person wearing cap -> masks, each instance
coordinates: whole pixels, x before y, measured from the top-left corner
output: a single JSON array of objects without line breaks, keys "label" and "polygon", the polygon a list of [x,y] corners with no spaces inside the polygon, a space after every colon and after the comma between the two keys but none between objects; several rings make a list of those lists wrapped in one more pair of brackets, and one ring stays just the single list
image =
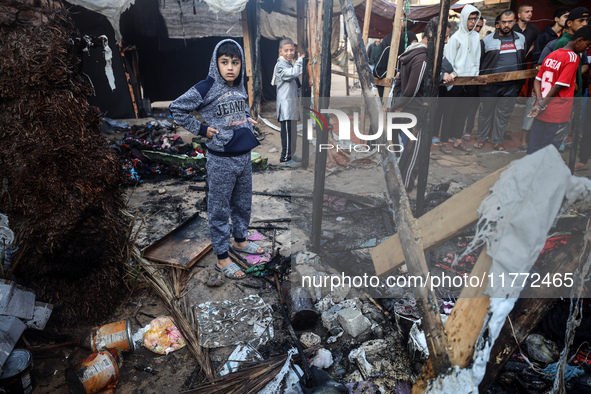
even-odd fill
[{"label": "person wearing cap", "polygon": [[591,27],[585,25],[576,32],[565,46],[551,53],[544,61],[534,81],[534,93],[538,103],[533,107],[528,116],[535,118],[530,133],[530,139],[526,154],[531,154],[544,147],[551,144],[558,148],[568,132],[568,124],[571,118],[576,75],[580,60],[579,54],[591,47]]},{"label": "person wearing cap", "polygon": [[[568,44],[576,32],[583,26],[587,26],[590,13],[588,9],[584,7],[575,7],[569,14],[566,24],[565,30],[554,46],[554,50],[561,48]],[[575,97],[582,97],[583,91],[584,91],[583,84],[582,74],[588,71],[588,62],[584,64],[580,62],[576,77]],[[579,58],[583,60],[587,60],[586,54],[582,53],[578,53]]]},{"label": "person wearing cap", "polygon": [[[534,45],[532,58],[533,58],[534,65],[537,65],[544,49],[550,42],[555,42],[550,46],[552,48],[562,33],[569,15],[570,9],[566,7],[559,7],[554,13],[554,24],[546,27],[537,37]],[[535,102],[535,98],[530,96],[527,100],[524,118],[522,126],[521,137],[521,142],[520,149],[527,149],[527,136],[532,126],[533,118],[527,117]]]}]

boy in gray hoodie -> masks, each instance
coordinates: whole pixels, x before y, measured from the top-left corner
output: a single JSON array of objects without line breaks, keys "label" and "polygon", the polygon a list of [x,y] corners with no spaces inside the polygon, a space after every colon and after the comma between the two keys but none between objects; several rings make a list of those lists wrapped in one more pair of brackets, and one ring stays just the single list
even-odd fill
[{"label": "boy in gray hoodie", "polygon": [[[234,40],[226,39],[216,45],[210,64],[208,77],[192,87],[168,107],[176,122],[189,131],[207,138],[206,145],[208,149],[206,170],[208,175],[208,222],[213,249],[218,259],[215,268],[229,278],[240,279],[245,277],[244,272],[230,260],[228,252],[229,248],[230,234],[234,237],[234,250],[251,254],[262,254],[263,250],[257,244],[247,241],[247,228],[250,222],[252,195],[252,172],[250,151],[260,144],[253,133],[252,124],[258,123],[251,118],[247,103],[247,95],[244,85],[245,66],[242,48]],[[190,112],[198,111],[207,124],[200,123]],[[232,221],[231,229],[229,221],[230,217]]]}]

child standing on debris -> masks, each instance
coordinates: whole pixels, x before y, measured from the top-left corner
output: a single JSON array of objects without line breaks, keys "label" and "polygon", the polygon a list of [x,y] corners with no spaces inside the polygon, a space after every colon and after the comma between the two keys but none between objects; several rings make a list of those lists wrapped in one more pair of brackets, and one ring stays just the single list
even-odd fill
[{"label": "child standing on debris", "polygon": [[[205,137],[208,150],[206,167],[208,176],[208,222],[212,245],[218,259],[215,269],[224,273],[226,277],[234,279],[244,278],[245,274],[235,263],[231,262],[228,254],[230,235],[234,237],[233,250],[252,254],[262,254],[263,250],[257,244],[247,241],[247,228],[250,222],[252,195],[252,181],[251,150],[260,144],[253,134],[252,124],[258,124],[250,116],[244,82],[245,68],[242,48],[234,40],[226,39],[216,45],[210,64],[208,77],[195,85],[171,104],[169,109],[176,122],[194,134]],[[202,124],[190,112],[198,111],[208,125]],[[233,225],[230,230],[230,217]]]},{"label": "child standing on debris", "polygon": [[292,156],[295,152],[297,137],[297,122],[300,118],[299,109],[299,89],[301,85],[298,77],[302,72],[303,55],[298,54],[298,58],[294,63],[295,51],[295,45],[292,39],[288,38],[283,38],[279,44],[279,57],[275,66],[271,84],[276,86],[276,102],[277,118],[281,125],[281,136],[282,148],[280,160],[280,166],[289,167],[297,167],[300,165],[294,154],[293,158]]}]

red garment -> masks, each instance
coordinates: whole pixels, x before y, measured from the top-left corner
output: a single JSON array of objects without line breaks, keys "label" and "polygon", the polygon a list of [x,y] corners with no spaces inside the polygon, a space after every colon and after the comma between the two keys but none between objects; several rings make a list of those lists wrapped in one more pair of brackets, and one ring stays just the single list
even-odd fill
[{"label": "red garment", "polygon": [[561,123],[568,122],[570,119],[575,88],[575,79],[579,63],[579,58],[574,51],[560,48],[546,57],[536,77],[541,83],[542,96],[545,98],[555,84],[564,86],[555,97],[550,102],[547,109],[537,116],[539,120],[551,123]]}]

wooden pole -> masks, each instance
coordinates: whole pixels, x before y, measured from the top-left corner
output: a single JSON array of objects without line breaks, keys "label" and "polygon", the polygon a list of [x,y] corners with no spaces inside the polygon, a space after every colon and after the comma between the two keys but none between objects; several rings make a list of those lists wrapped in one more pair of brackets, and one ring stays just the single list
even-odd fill
[{"label": "wooden pole", "polygon": [[350,96],[349,87],[349,79],[348,75],[349,71],[349,67],[348,48],[348,35],[345,28],[344,38],[345,56],[345,67],[346,73],[345,77],[346,87],[346,96]]},{"label": "wooden pole", "polygon": [[[297,52],[305,54],[303,61],[302,74],[302,79],[301,96],[303,100],[310,97],[310,78],[307,66],[309,56],[308,55],[307,23],[306,16],[307,0],[297,0],[297,26],[298,48]],[[301,117],[303,126],[302,133],[302,165],[303,169],[307,169],[309,162],[309,144],[307,138],[308,131],[306,119],[303,113],[303,107],[302,109]]]},{"label": "wooden pole", "polygon": [[241,14],[243,37],[243,41],[245,60],[246,76],[248,79],[247,86],[247,90],[249,102],[249,108],[252,108],[254,95],[252,83],[252,66],[251,47],[250,36],[248,26],[248,20],[247,11],[248,10],[244,9]]},{"label": "wooden pole", "polygon": [[569,157],[569,162],[568,166],[572,174],[574,174],[574,171],[576,162],[576,158],[578,150],[580,131],[581,120],[582,104],[582,99],[575,99],[574,110],[574,115],[572,119],[572,125],[573,135],[571,143],[571,147]]},{"label": "wooden pole", "polygon": [[[363,40],[363,44],[367,50],[368,42],[369,31],[371,20],[371,13],[373,4],[373,0],[367,0],[365,6],[364,22],[362,36]],[[365,134],[366,126],[366,111],[365,102],[366,101],[362,100],[361,109],[361,132]]]},{"label": "wooden pole", "polygon": [[261,38],[260,27],[260,3],[257,1],[251,1],[247,4],[248,16],[249,16],[248,23],[251,30],[251,35],[252,78],[253,100],[251,108],[251,113],[254,118],[258,117],[260,109],[260,104],[262,96],[262,82],[261,59],[260,42]]},{"label": "wooden pole", "polygon": [[319,5],[318,0],[309,0],[308,7],[308,22],[307,20],[308,33],[309,57],[308,66],[310,78],[311,90],[311,98],[319,98],[319,84],[320,80],[319,75],[321,51],[320,48],[319,43],[321,39],[321,30],[319,26],[319,19],[322,17],[319,14]]},{"label": "wooden pole", "polygon": [[[322,14],[322,44],[320,60],[319,89],[319,96],[316,96],[319,108],[327,109],[329,106],[329,102],[331,82],[331,63],[330,48],[332,32],[332,10],[333,0],[324,0]],[[313,250],[320,250],[320,244],[322,229],[323,203],[324,196],[327,154],[326,150],[321,151],[317,149],[315,164],[313,201],[312,214],[312,246]],[[328,143],[328,134],[329,130],[322,130],[317,133],[317,148]]]},{"label": "wooden pole", "polygon": [[[421,231],[417,221],[412,215],[401,174],[394,154],[385,149],[381,150],[383,168],[388,194],[394,209],[394,219],[397,226],[405,259],[411,275],[421,276],[425,281],[428,276],[428,270],[423,249]],[[423,327],[430,354],[433,358],[434,373],[445,373],[451,365],[449,357],[447,340],[438,311],[439,310],[435,294],[428,287],[416,286],[413,290],[420,311],[423,319]],[[373,130],[379,130],[379,117],[384,115],[383,107],[379,99],[375,94],[367,58],[366,50],[362,41],[361,33],[351,0],[340,0],[341,7],[348,30],[351,34],[350,40],[368,112],[369,112],[371,125]],[[388,144],[387,140],[382,136],[379,142]]]},{"label": "wooden pole", "polygon": [[[450,0],[443,0],[440,5],[440,16],[436,38],[432,36],[428,37],[427,67],[425,80],[423,84],[423,88],[425,92],[429,92],[428,97],[438,97],[438,92],[442,60],[443,56],[443,45],[446,35],[450,4]],[[427,185],[430,161],[431,143],[433,132],[438,125],[434,125],[433,122],[436,117],[430,115],[436,113],[438,103],[436,99],[430,99],[428,109],[425,113],[424,121],[420,124],[420,132],[422,136],[419,146],[418,171],[416,206],[416,216],[419,217],[423,215],[424,209],[425,194]]]},{"label": "wooden pole", "polygon": [[364,22],[362,35],[364,44],[367,48],[371,16],[371,12],[373,3],[373,0],[367,0],[365,6]]},{"label": "wooden pole", "polygon": [[[399,48],[401,33],[401,22],[403,8],[404,4],[404,0],[398,0],[396,5],[396,9],[395,16],[393,22],[392,38],[391,39],[389,56],[388,61],[386,79],[391,80],[395,75],[397,60],[397,56]],[[391,89],[391,84],[384,89],[383,102],[386,106]]]}]

